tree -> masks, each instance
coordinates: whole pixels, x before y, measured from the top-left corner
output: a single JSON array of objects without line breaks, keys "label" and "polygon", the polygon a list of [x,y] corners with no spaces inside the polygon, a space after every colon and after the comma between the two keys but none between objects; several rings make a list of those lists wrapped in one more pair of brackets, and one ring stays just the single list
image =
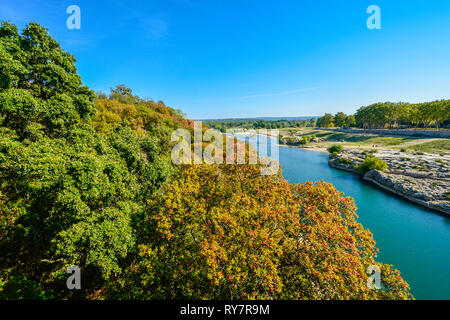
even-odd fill
[{"label": "tree", "polygon": [[[66,268],[71,265],[81,266],[86,282],[83,289],[73,294],[86,298],[111,278],[117,277],[126,265],[122,262],[135,250],[135,224],[139,222],[148,198],[162,185],[171,172],[166,156],[159,147],[160,141],[154,136],[134,130],[127,122],[136,118],[127,118],[119,112],[123,106],[117,101],[117,109],[105,107],[105,112],[119,116],[118,122],[96,133],[94,95],[91,90],[83,86],[74,66],[74,57],[63,51],[41,26],[30,22],[20,35],[15,26],[4,22],[0,30],[0,51],[7,56],[1,59],[0,115],[2,119],[0,131],[0,230],[0,298],[63,298],[71,295],[65,287]],[[137,107],[142,113],[157,113],[153,109],[145,105]]]},{"label": "tree", "polygon": [[388,167],[387,163],[380,159],[374,156],[367,156],[363,163],[359,166],[359,170],[360,168],[364,174],[365,173],[371,170],[378,170],[383,171],[388,168]]},{"label": "tree", "polygon": [[430,102],[426,102],[419,105],[419,109],[421,121],[424,127],[426,128],[430,126],[432,124],[434,116],[433,118],[434,104]]},{"label": "tree", "polygon": [[345,122],[345,126],[348,127],[352,127],[356,125],[356,121],[355,116],[351,115],[350,115],[346,117]]},{"label": "tree", "polygon": [[111,91],[110,96],[111,99],[119,101],[120,103],[129,104],[133,104],[137,102],[135,97],[134,97],[132,93],[132,89],[131,89],[127,87],[123,84],[119,85],[117,85],[116,88],[111,88],[110,91]]},{"label": "tree", "polygon": [[308,122],[307,126],[312,127],[316,127],[317,123],[317,120],[319,119],[315,118],[311,118]]},{"label": "tree", "polygon": [[318,125],[324,127],[332,126],[333,121],[336,126],[346,126],[348,127],[356,125],[365,129],[370,128],[398,128],[402,125],[411,125],[417,128],[421,124],[426,128],[434,124],[438,130],[442,124],[450,120],[450,100],[438,100],[440,101],[427,102],[419,104],[411,104],[402,102],[394,103],[391,102],[377,103],[359,108],[356,112],[354,116],[347,116],[343,113],[339,112],[333,117],[329,114],[324,115],[319,121]]},{"label": "tree", "polygon": [[338,153],[342,151],[343,150],[343,146],[339,144],[336,144],[331,146],[327,149],[329,153],[336,153],[334,152]]},{"label": "tree", "polygon": [[338,127],[344,127],[346,124],[347,115],[346,114],[342,112],[338,112],[334,117],[334,122],[337,128]]},{"label": "tree", "polygon": [[445,121],[450,119],[450,100],[439,100],[441,101],[436,101],[432,102],[431,107],[431,116],[434,120],[437,131],[438,130],[441,123],[445,122]]},{"label": "tree", "polygon": [[0,30],[0,51],[2,55],[2,67],[0,73],[0,112],[5,118],[5,124],[15,129],[21,138],[29,137],[31,126],[35,128],[37,123],[42,125],[41,129],[54,136],[67,134],[69,127],[73,126],[81,120],[88,120],[95,110],[93,102],[95,93],[82,84],[74,64],[75,59],[71,54],[62,50],[59,45],[48,33],[46,29],[35,23],[28,24],[20,36],[16,27],[3,21]]},{"label": "tree", "polygon": [[323,117],[319,118],[317,124],[320,127],[333,127],[334,125],[334,117],[332,114],[326,113]]},{"label": "tree", "polygon": [[[322,182],[291,185],[279,175],[275,177],[262,177],[257,166],[217,165],[209,166],[199,165],[185,167],[149,204],[147,219],[142,225],[140,235],[139,258],[121,282],[121,288],[111,288],[111,295],[136,299],[180,299],[185,298],[206,299],[407,299],[411,297],[407,285],[396,270],[374,261],[376,250],[372,235],[357,222],[353,199],[343,196],[330,184]],[[375,264],[381,267],[385,290],[369,290],[366,285],[366,267]]]}]

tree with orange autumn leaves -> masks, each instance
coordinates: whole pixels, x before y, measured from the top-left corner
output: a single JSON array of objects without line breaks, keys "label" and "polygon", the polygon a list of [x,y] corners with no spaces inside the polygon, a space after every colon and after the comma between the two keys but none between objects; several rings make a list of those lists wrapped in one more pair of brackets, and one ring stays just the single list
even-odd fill
[{"label": "tree with orange autumn leaves", "polygon": [[[356,208],[352,198],[345,197],[330,184],[325,182],[299,184],[290,184],[279,174],[273,177],[261,176],[259,165],[189,165],[183,167],[148,205],[147,216],[139,231],[139,257],[121,281],[121,289],[112,294],[141,299],[193,298],[198,299],[410,299],[409,286],[401,277],[399,271],[390,266],[379,263],[374,260],[377,250],[371,233],[357,222]],[[366,284],[368,276],[365,271],[369,265],[378,265],[381,270],[383,290],[369,289]]]}]

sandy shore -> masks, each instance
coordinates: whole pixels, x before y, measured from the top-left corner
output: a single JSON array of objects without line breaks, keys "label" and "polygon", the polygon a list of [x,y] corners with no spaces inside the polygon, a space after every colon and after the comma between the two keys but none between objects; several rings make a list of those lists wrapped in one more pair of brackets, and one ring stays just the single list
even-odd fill
[{"label": "sandy shore", "polygon": [[326,147],[310,146],[296,146],[284,144],[279,144],[280,146],[287,147],[302,149],[312,151],[325,153],[329,153]]}]

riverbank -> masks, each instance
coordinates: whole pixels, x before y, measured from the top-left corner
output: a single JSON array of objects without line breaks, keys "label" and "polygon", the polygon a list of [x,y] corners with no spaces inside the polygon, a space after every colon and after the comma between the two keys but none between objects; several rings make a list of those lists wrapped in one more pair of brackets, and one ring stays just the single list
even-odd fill
[{"label": "riverbank", "polygon": [[360,150],[367,149],[373,149],[382,150],[387,149],[400,151],[401,150],[413,153],[420,152],[424,152],[428,153],[450,155],[450,139],[446,138],[415,137],[407,136],[382,136],[372,133],[365,132],[361,130],[354,130],[350,132],[341,132],[337,130],[312,128],[294,128],[290,129],[280,129],[280,143],[304,148],[313,148],[320,151],[338,143],[342,145],[345,149],[356,149]]},{"label": "riverbank", "polygon": [[[329,161],[329,165],[334,168],[360,174],[364,180],[371,182],[381,188],[415,203],[436,211],[450,215],[450,157],[430,154],[416,154],[412,155],[392,150],[374,150],[370,152],[358,150],[344,150],[339,153]],[[372,170],[364,174],[358,169],[365,159],[365,157],[370,154],[384,161],[389,167],[384,171]]]},{"label": "riverbank", "polygon": [[283,143],[279,143],[280,146],[287,147],[297,148],[306,150],[318,152],[325,153],[329,153],[327,149],[328,148],[317,146],[299,146],[297,145],[295,146]]},{"label": "riverbank", "polygon": [[[424,205],[415,203],[396,195],[381,187],[377,187],[375,183],[363,181],[359,174],[355,174],[349,169],[337,170],[329,165],[329,153],[324,152],[326,148],[321,148],[323,152],[307,152],[311,151],[319,151],[315,148],[279,145],[279,161],[283,171],[283,176],[291,183],[303,183],[307,181],[318,181],[323,180],[332,184],[341,192],[353,198],[357,207],[358,221],[368,228],[374,235],[379,251],[378,260],[398,266],[404,276],[410,284],[414,295],[418,299],[450,299],[450,285],[447,266],[450,259],[450,216],[436,211],[436,215]],[[417,152],[411,152],[411,158]]]},{"label": "riverbank", "polygon": [[[437,154],[431,154],[415,151],[406,151],[406,149],[383,149],[377,148],[369,149],[353,146],[340,152],[329,161],[329,167],[358,174],[365,180],[383,189],[429,209],[450,215],[450,153],[444,151]],[[372,170],[364,174],[358,168],[369,154],[386,162],[388,168],[384,171]],[[279,139],[280,146],[325,153],[330,153],[324,145],[319,143],[293,144],[286,143],[285,139]],[[419,143],[430,143],[429,140],[409,140],[404,142],[404,146],[415,146]]]}]

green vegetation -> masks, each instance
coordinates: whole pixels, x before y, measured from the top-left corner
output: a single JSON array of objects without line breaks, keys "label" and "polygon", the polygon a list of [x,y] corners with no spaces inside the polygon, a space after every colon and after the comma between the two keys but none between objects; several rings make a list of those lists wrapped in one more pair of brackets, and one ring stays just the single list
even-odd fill
[{"label": "green vegetation", "polygon": [[429,128],[432,124],[437,129],[445,125],[450,125],[450,100],[438,100],[431,102],[427,102],[419,104],[410,104],[401,102],[397,103],[388,102],[382,103],[377,103],[359,108],[354,116],[348,116],[341,112],[339,112],[334,116],[328,113],[318,119],[317,124],[320,127],[346,127],[355,126],[367,129],[370,128],[401,128],[399,127]]},{"label": "green vegetation", "polygon": [[302,136],[300,142],[300,144],[305,145],[309,143],[311,139],[311,137],[309,136]]},{"label": "green vegetation", "polygon": [[314,135],[304,135],[299,137],[297,136],[293,136],[287,137],[281,136],[279,140],[280,143],[283,144],[291,145],[296,146],[300,145],[304,146],[308,144],[314,139],[317,137]]},{"label": "green vegetation", "polygon": [[353,163],[353,161],[347,158],[341,158],[340,157],[339,162],[343,164],[347,164],[349,165]]},{"label": "green vegetation", "polygon": [[337,114],[333,116],[332,114],[328,113],[321,117],[317,120],[317,126],[320,127],[326,127],[324,128],[333,127],[352,127],[356,125],[356,121],[354,116],[351,115],[349,116],[342,112],[338,112]]},{"label": "green vegetation", "polygon": [[[395,149],[401,152],[424,152],[444,155],[443,154],[450,151],[450,139],[441,139],[437,138],[432,141],[429,139],[410,137],[388,136],[378,136],[370,134],[364,134],[337,132],[324,129],[304,128],[293,130],[298,140],[303,136],[310,136],[309,146],[328,148],[337,143],[341,144],[345,149],[357,148],[362,149],[366,148],[381,149]],[[292,130],[283,129],[279,131],[283,136],[285,142],[290,136]],[[314,135],[318,140],[312,141]]]},{"label": "green vegetation", "polygon": [[[409,142],[418,141],[421,139],[409,137],[395,137],[381,136],[347,133],[330,131],[326,130],[309,128],[302,128],[294,131],[294,133],[305,135],[313,135],[318,138],[325,142],[337,142],[348,143],[353,145],[368,146],[397,146]],[[286,132],[283,130],[281,130],[282,133],[287,135],[291,132]]]},{"label": "green vegetation", "polygon": [[[281,175],[265,176],[260,174],[261,165],[172,165],[170,134],[177,128],[192,129],[192,122],[184,118],[182,113],[159,102],[140,98],[124,85],[118,86],[108,94],[96,94],[82,84],[74,64],[76,58],[63,50],[44,28],[32,22],[20,34],[14,25],[2,23],[0,33],[0,299],[325,299],[411,299],[409,287],[395,268],[374,261],[377,250],[371,233],[358,223],[354,201],[338,192],[332,185],[324,182],[290,185]],[[67,290],[67,268],[73,265],[80,266],[83,280],[81,290]],[[367,266],[380,266],[384,290],[367,289]]]},{"label": "green vegetation", "polygon": [[369,155],[359,167],[360,170],[364,173],[365,173],[371,170],[378,170],[382,171],[386,170],[388,166],[387,163],[380,159],[374,156],[370,155]]},{"label": "green vegetation", "polygon": [[141,223],[145,213],[146,203],[169,177],[172,171],[168,161],[168,144],[171,131],[186,124],[174,110],[152,101],[145,101],[132,96],[131,90],[120,86],[107,97],[94,101],[96,94],[83,85],[74,65],[74,57],[61,49],[58,43],[50,37],[45,29],[31,22],[20,36],[15,26],[3,22],[0,30],[0,49],[2,56],[0,99],[0,114],[2,118],[0,132],[0,248],[2,258],[0,264],[0,297],[7,298],[62,297],[72,294],[63,289],[65,285],[62,280],[69,265],[79,265],[90,283],[84,291],[72,293],[82,296],[116,277],[124,270],[124,260],[136,251],[137,240],[136,227]]},{"label": "green vegetation", "polygon": [[450,152],[450,139],[445,139],[447,140],[438,140],[415,145],[407,147],[408,152],[409,151],[423,152],[430,153],[442,153],[443,151],[448,152]]},{"label": "green vegetation", "polygon": [[[292,145],[311,145],[317,147],[322,147],[327,148],[337,142],[341,143],[344,147],[353,148],[361,148],[368,147],[377,148],[398,149],[402,152],[424,152],[440,154],[446,151],[450,151],[449,139],[436,139],[436,141],[430,142],[426,139],[413,137],[389,136],[379,136],[372,134],[351,133],[343,132],[338,132],[330,130],[311,127],[310,124],[302,124],[297,127],[288,127],[280,128],[280,143]],[[240,121],[228,120],[226,123],[227,128],[242,128]],[[217,126],[214,124],[216,128],[221,128],[222,131],[226,131],[223,127]],[[267,121],[268,128],[270,123],[274,123],[274,121]],[[323,126],[319,118],[318,126]],[[250,129],[255,129],[252,124]],[[342,114],[339,118],[343,118]],[[421,143],[422,139],[425,142]],[[447,122],[443,122],[445,125]]]},{"label": "green vegetation", "polygon": [[328,148],[328,151],[331,153],[336,153],[334,152],[338,153],[342,151],[343,149],[342,145],[336,144]]},{"label": "green vegetation", "polygon": [[315,127],[317,122],[317,117],[312,117],[308,119],[290,120],[275,120],[237,119],[210,120],[206,120],[203,122],[211,127],[224,132],[228,129],[237,129],[235,128],[244,129],[271,129],[294,128],[311,127]]}]

